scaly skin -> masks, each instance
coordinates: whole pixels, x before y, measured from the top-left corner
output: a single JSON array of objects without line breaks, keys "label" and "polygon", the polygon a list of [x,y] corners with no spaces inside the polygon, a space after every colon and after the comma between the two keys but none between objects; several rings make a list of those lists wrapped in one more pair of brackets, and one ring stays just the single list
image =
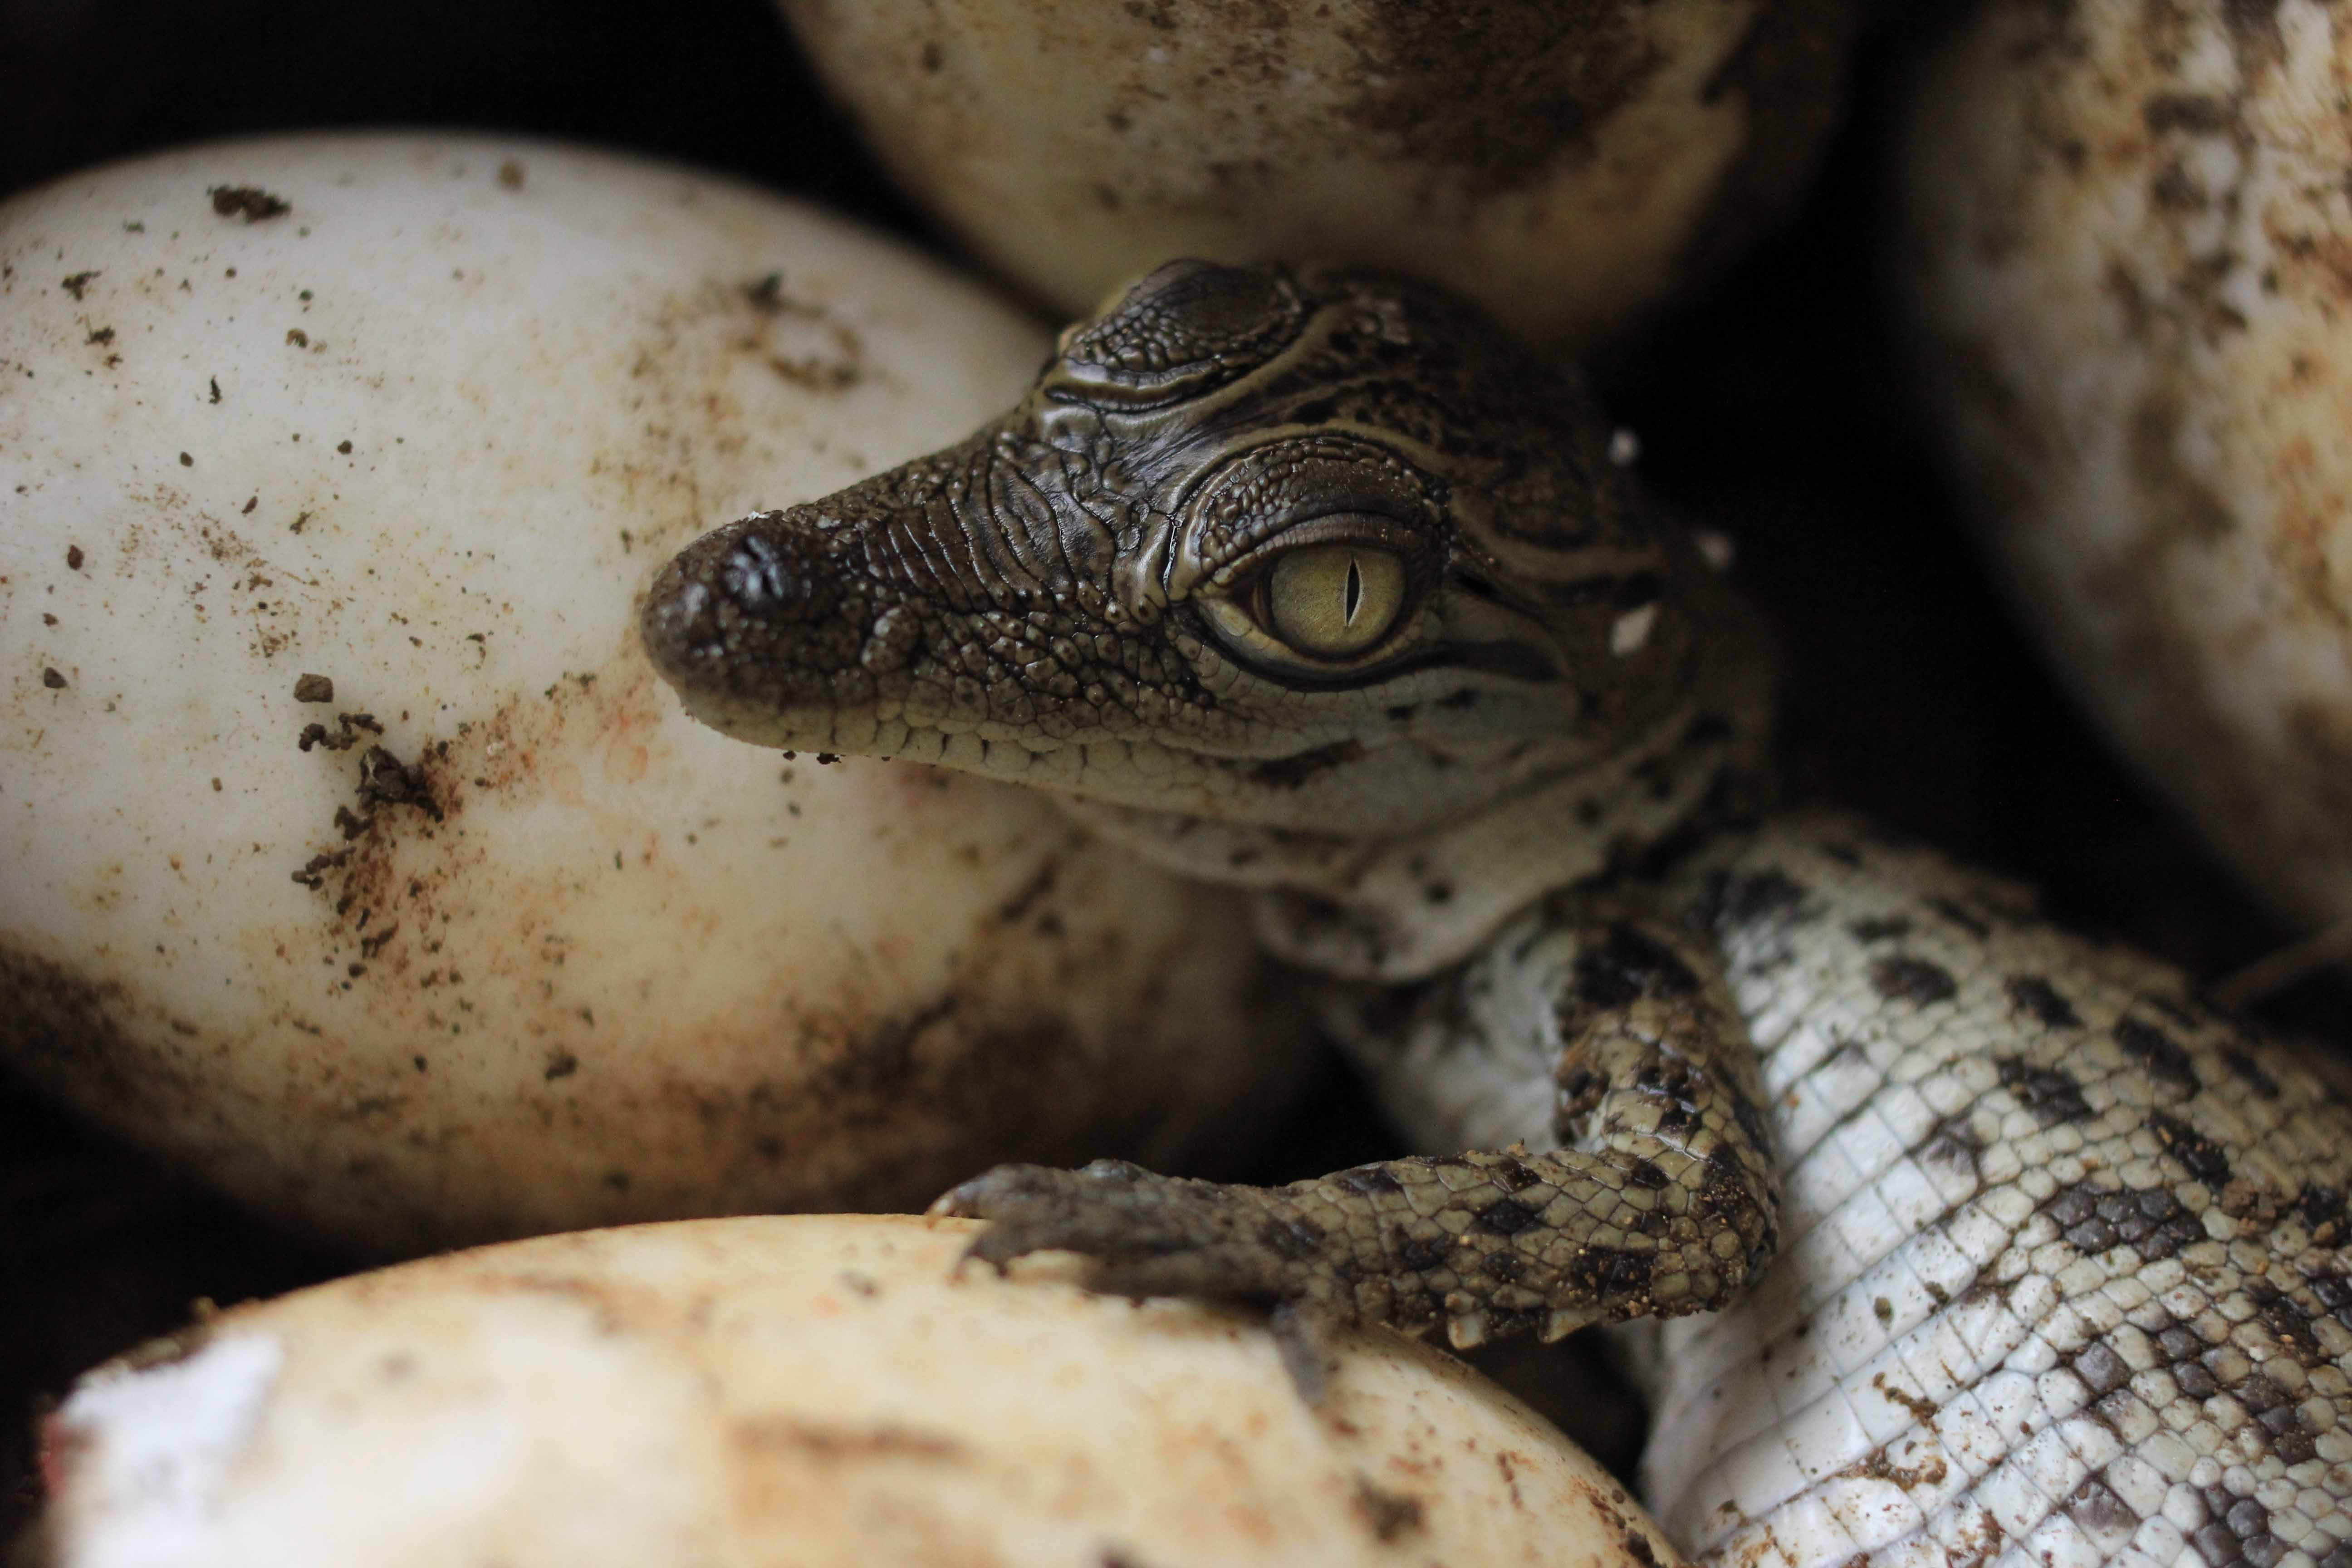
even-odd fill
[{"label": "scaly skin", "polygon": [[1522,356],[1484,321],[1428,289],[1364,272],[1174,264],[1069,334],[1026,400],[971,440],[811,505],[742,520],[688,548],[652,587],[646,645],[696,716],[750,741],[942,763],[1060,791],[1092,826],[1189,873],[1259,889],[1259,928],[1274,951],[1317,975],[1324,1010],[1421,1148],[1438,1151],[1269,1190],[1171,1179],[1108,1162],[1076,1173],[1004,1166],[956,1188],[941,1205],[992,1220],[973,1251],[995,1262],[1049,1247],[1089,1254],[1101,1288],[1265,1301],[1304,1388],[1320,1379],[1318,1323],[1444,1324],[1455,1343],[1612,1320],[1667,1318],[1647,1468],[1659,1512],[1695,1550],[1745,1563],[2352,1563],[2352,1260],[2344,1250],[2352,1117],[2279,1049],[2194,1006],[2178,973],[2052,931],[2010,889],[1829,816],[1752,820],[1768,715],[1766,648],[1688,537],[1606,461],[1602,426],[1572,378]]}]

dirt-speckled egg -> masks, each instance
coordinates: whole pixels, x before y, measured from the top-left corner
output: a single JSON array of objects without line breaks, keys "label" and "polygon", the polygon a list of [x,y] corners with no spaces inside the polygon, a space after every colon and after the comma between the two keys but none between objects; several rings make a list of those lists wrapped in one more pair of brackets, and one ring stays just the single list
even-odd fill
[{"label": "dirt-speckled egg", "polygon": [[2002,0],[1986,6],[1937,60],[1913,113],[1905,166],[1907,228],[1899,272],[1951,455],[2033,625],[2075,689],[2126,750],[2282,911],[2311,922],[2352,919],[2352,16],[2314,0],[2242,5],[2221,0],[2115,0],[2064,5]]},{"label": "dirt-speckled egg", "polygon": [[1713,271],[1792,204],[1835,117],[1858,7],[1849,0],[1486,0],[1442,5],[1333,0],[1073,5],[1055,0],[781,0],[800,38],[899,181],[964,235],[984,258],[1066,313],[1086,310],[1108,289],[1176,255],[1238,261],[1319,258],[1395,266],[1459,289],[1531,338],[1574,346],[1603,333]]},{"label": "dirt-speckled egg", "polygon": [[1193,1160],[1241,1140],[1298,1062],[1297,1038],[1228,901],[1087,842],[1034,793],[924,770],[752,749],[692,724],[647,666],[634,631],[643,584],[681,542],[745,510],[803,500],[961,435],[1014,397],[1047,347],[1040,329],[929,262],[808,208],[685,170],[524,142],[384,135],[226,142],[63,180],[0,209],[0,1063],[264,1211],[362,1248],[400,1250],[630,1218],[755,1209],[911,1207],[996,1158]]},{"label": "dirt-speckled egg", "polygon": [[1316,1564],[1576,1563],[1598,1568],[1657,1568],[1683,1561],[1619,1484],[1518,1403],[1449,1357],[1379,1330],[1339,1338],[1324,1402],[1311,1409],[1293,1392],[1262,1317],[1166,1300],[1137,1303],[1078,1289],[1067,1255],[953,1272],[971,1222],[889,1217],[801,1216],[685,1222],[533,1239],[403,1266],[228,1311],[172,1342],[87,1376],[44,1427],[47,1559],[79,1568],[315,1563],[696,1564]]}]

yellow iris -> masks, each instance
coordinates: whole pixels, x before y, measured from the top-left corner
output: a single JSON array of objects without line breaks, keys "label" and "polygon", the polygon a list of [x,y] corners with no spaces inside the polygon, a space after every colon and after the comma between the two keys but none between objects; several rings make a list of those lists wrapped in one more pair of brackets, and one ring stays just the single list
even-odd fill
[{"label": "yellow iris", "polygon": [[1269,631],[1296,651],[1321,658],[1343,658],[1367,649],[1389,633],[1403,605],[1406,584],[1402,563],[1392,554],[1338,542],[1298,549],[1283,555],[1271,570],[1265,589]]}]

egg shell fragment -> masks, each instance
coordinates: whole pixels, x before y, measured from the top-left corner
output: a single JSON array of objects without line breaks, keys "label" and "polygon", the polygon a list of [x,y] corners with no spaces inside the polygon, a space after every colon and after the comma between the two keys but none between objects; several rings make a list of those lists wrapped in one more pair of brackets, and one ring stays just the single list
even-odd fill
[{"label": "egg shell fragment", "polygon": [[45,1426],[52,1501],[43,1529],[48,1562],[62,1565],[478,1563],[534,1564],[1071,1564],[1447,1563],[1460,1568],[1540,1562],[1648,1568],[1681,1561],[1620,1485],[1530,1412],[1448,1356],[1380,1331],[1346,1334],[1325,1405],[1312,1411],[1294,1394],[1262,1318],[1167,1300],[1137,1304],[1081,1290],[1066,1254],[953,1272],[974,1222],[898,1217],[793,1216],[685,1222],[540,1238],[400,1266],[231,1310],[183,1338],[173,1360],[90,1373]]},{"label": "egg shell fragment", "polygon": [[1573,348],[1603,335],[1715,271],[1792,205],[1836,117],[1858,7],[1849,0],[1460,0],[1443,5],[1327,0],[1076,5],[1046,0],[780,0],[800,39],[898,180],[963,235],[983,258],[1065,313],[1083,313],[1117,285],[1179,255],[1231,262],[1317,258],[1389,265],[1457,288],[1532,340]]},{"label": "egg shell fragment", "polygon": [[2142,772],[2168,791],[2250,883],[2294,921],[2352,921],[2352,17],[2324,3],[2117,0],[2055,6],[2000,0],[1983,7],[1934,63],[1912,112],[1904,156],[1905,228],[1898,277],[1921,348],[1925,387],[1981,527],[2065,679]]},{"label": "egg shell fragment", "polygon": [[1047,346],[1038,327],[930,262],[811,208],[688,170],[524,141],[369,134],[245,142],[175,152],[60,181],[0,213],[0,1063],[268,1214],[378,1254],[635,1218],[768,1208],[911,1208],[999,1158],[1192,1163],[1240,1147],[1298,1066],[1301,1038],[1227,897],[1148,871],[1078,836],[1041,795],[921,768],[768,752],[694,726],[649,668],[634,629],[644,583],[690,536],[747,510],[803,501],[961,436],[1016,397]]}]

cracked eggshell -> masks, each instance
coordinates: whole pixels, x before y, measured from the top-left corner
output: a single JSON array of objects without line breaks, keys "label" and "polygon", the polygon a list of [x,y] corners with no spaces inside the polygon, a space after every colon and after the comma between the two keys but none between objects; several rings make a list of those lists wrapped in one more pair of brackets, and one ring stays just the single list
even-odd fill
[{"label": "cracked eggshell", "polygon": [[796,1216],[688,1222],[533,1239],[402,1266],[223,1313],[163,1354],[90,1373],[45,1426],[46,1556],[58,1568],[456,1562],[535,1564],[1066,1564],[1240,1563],[1330,1565],[1442,1562],[1464,1568],[1544,1562],[1640,1568],[1683,1561],[1618,1483],[1532,1413],[1454,1360],[1381,1331],[1346,1334],[1324,1406],[1311,1411],[1292,1392],[1262,1318],[1173,1300],[1134,1303],[1078,1289],[1066,1254],[950,1274],[974,1223],[894,1217]]},{"label": "cracked eggshell", "polygon": [[1114,1152],[1174,1164],[1234,1141],[1286,1079],[1300,1050],[1230,901],[1081,840],[1038,795],[915,767],[782,757],[688,722],[637,647],[635,600],[657,565],[693,534],[745,510],[808,499],[962,435],[1016,397],[1046,348],[1040,330],[930,263],[809,208],[682,169],[520,141],[382,135],[251,142],[180,151],[68,179],[0,212],[0,1063],[259,1209],[352,1246],[389,1252],[625,1219],[763,1208],[907,1208],[1001,1157],[1070,1162]]},{"label": "cracked eggshell", "polygon": [[1046,0],[781,0],[796,33],[898,180],[964,236],[979,255],[1066,314],[1082,312],[1110,289],[1176,255],[1234,261],[1322,258],[1392,266],[1458,288],[1531,339],[1571,348],[1594,339],[1713,272],[1793,204],[1835,119],[1858,8],[1851,0],[1486,0],[1435,5],[1381,0],[1199,0],[1114,5]]},{"label": "cracked eggshell", "polygon": [[1984,7],[1933,66],[1911,118],[1904,170],[1907,225],[1899,274],[1950,455],[2035,629],[2074,688],[2122,747],[2281,911],[2311,922],[2352,919],[2352,16],[2313,0],[2248,5],[2216,0],[2118,0],[2062,5],[2001,0]]}]

